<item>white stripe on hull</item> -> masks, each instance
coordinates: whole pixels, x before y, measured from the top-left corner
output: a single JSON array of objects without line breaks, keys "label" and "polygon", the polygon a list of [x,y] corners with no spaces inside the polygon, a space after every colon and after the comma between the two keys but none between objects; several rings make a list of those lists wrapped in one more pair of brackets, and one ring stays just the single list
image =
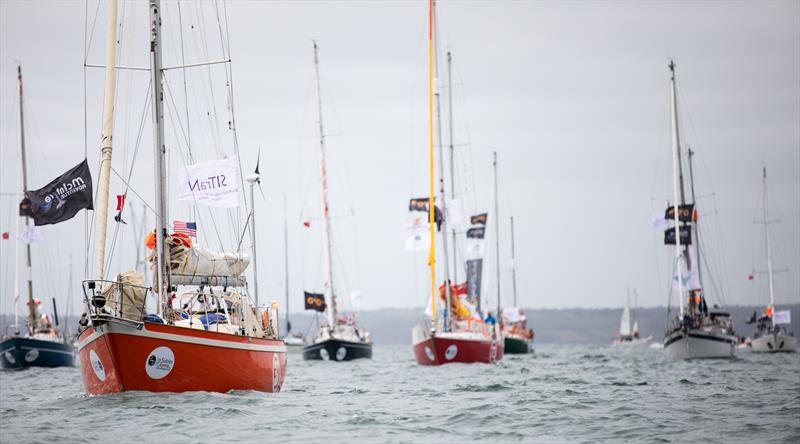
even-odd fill
[{"label": "white stripe on hull", "polygon": [[[680,332],[675,332],[667,336],[664,341],[664,350],[670,358],[677,359],[710,358],[727,358],[734,357],[736,352],[736,341],[733,336],[725,335],[710,335],[706,333],[701,336],[692,336],[691,330],[687,335]],[[712,336],[714,339],[707,338]]]},{"label": "white stripe on hull", "polygon": [[781,332],[776,335],[768,334],[752,340],[752,351],[757,352],[797,352],[797,340],[795,337],[787,335]]},{"label": "white stripe on hull", "polygon": [[286,353],[287,350],[284,344],[277,346],[238,342],[189,336],[176,334],[164,333],[148,330],[145,324],[139,329],[126,324],[117,323],[110,321],[101,325],[95,326],[95,331],[90,335],[79,342],[78,347],[79,351],[104,334],[111,333],[121,334],[173,341],[178,342],[216,347],[246,350],[251,351],[259,351],[281,353]]}]

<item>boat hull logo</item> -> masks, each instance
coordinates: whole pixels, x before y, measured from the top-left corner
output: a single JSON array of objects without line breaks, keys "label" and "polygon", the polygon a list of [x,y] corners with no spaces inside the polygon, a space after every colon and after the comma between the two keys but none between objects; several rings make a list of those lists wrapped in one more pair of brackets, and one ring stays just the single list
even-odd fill
[{"label": "boat hull logo", "polygon": [[450,344],[452,345],[448,346],[445,352],[445,359],[450,360],[454,359],[458,352],[458,346],[454,344]]},{"label": "boat hull logo", "polygon": [[493,342],[492,343],[490,350],[490,362],[495,362],[497,357],[497,343]]},{"label": "boat hull logo", "polygon": [[39,350],[37,349],[30,349],[24,356],[25,361],[28,362],[32,362],[36,360],[39,356]]},{"label": "boat hull logo", "polygon": [[273,367],[272,378],[272,388],[275,393],[279,392],[281,388],[281,382],[280,377],[281,369],[280,360],[277,354],[274,354],[272,363]]},{"label": "boat hull logo", "polygon": [[173,368],[175,363],[175,359],[173,351],[167,347],[162,346],[153,350],[149,355],[145,363],[145,369],[148,376],[152,379],[161,379],[167,376]]},{"label": "boat hull logo", "polygon": [[89,355],[90,363],[93,370],[95,374],[100,381],[105,381],[106,377],[106,373],[103,365],[98,355],[94,350],[90,350]]},{"label": "boat hull logo", "polygon": [[330,358],[329,352],[325,348],[321,348],[319,353],[322,360],[328,361]]},{"label": "boat hull logo", "polygon": [[9,351],[6,351],[4,354],[5,359],[11,364],[13,365],[16,364],[16,359],[13,354]]},{"label": "boat hull logo", "polygon": [[345,359],[347,352],[346,348],[344,347],[339,347],[336,353],[336,359],[337,361],[341,361]]},{"label": "boat hull logo", "polygon": [[425,346],[424,351],[429,360],[433,361],[435,360],[435,356],[432,350],[427,346]]}]

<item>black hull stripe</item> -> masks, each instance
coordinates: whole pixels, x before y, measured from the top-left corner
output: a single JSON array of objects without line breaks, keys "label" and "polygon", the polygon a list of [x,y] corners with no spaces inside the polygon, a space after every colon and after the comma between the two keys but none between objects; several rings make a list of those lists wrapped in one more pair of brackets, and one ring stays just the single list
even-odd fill
[{"label": "black hull stripe", "polygon": [[[691,338],[714,341],[726,343],[731,344],[736,344],[735,339],[729,338],[725,338],[714,336],[705,335],[689,333],[690,334],[685,335]],[[665,348],[677,341],[684,338],[683,334],[674,334],[667,338],[664,344]]]}]

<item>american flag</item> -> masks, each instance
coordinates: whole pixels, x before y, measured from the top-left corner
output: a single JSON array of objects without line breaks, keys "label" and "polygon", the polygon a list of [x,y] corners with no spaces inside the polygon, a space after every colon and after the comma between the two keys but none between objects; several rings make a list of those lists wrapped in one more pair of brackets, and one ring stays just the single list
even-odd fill
[{"label": "american flag", "polygon": [[176,233],[182,233],[187,234],[192,237],[197,237],[197,227],[195,222],[187,222],[175,220],[173,223],[173,231]]}]

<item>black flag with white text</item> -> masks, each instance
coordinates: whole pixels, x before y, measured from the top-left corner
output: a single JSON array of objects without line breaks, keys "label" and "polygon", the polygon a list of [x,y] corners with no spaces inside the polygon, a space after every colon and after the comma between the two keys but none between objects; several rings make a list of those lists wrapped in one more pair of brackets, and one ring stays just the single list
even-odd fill
[{"label": "black flag with white text", "polygon": [[37,190],[26,191],[26,198],[30,200],[30,210],[36,226],[60,223],[72,218],[80,209],[93,209],[92,179],[87,159],[79,164],[52,181],[45,186]]}]

